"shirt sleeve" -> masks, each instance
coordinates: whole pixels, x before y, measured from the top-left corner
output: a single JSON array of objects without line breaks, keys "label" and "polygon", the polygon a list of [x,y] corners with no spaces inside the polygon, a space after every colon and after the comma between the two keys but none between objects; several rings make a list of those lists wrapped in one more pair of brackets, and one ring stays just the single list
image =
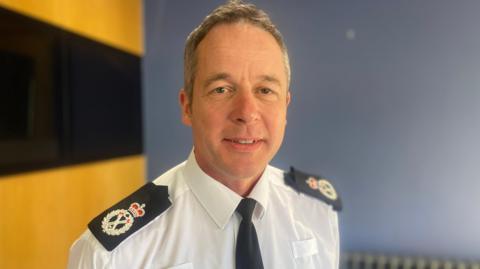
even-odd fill
[{"label": "shirt sleeve", "polygon": [[110,268],[109,263],[110,257],[110,253],[104,249],[93,235],[88,229],[82,234],[80,238],[76,240],[70,249],[70,251],[67,269],[106,269]]},{"label": "shirt sleeve", "polygon": [[336,244],[335,252],[336,254],[336,259],[335,264],[336,262],[336,267],[334,268],[340,268],[340,254],[341,256],[340,249],[340,241],[339,228],[338,219],[338,215],[335,211],[333,214],[334,229],[334,233]]}]

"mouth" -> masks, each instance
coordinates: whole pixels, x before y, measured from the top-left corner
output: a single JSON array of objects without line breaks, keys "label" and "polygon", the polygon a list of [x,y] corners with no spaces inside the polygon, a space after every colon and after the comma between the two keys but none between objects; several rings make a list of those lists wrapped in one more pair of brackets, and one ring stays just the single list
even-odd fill
[{"label": "mouth", "polygon": [[262,138],[225,138],[224,140],[229,146],[238,151],[245,152],[251,152],[257,150],[261,145],[264,141]]},{"label": "mouth", "polygon": [[228,138],[224,139],[228,142],[242,144],[242,145],[246,145],[253,144],[261,140],[259,139],[226,139]]}]

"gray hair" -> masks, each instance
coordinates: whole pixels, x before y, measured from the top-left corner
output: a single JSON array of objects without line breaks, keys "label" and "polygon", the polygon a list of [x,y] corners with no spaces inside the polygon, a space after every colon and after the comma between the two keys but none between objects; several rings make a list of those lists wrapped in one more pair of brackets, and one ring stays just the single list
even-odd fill
[{"label": "gray hair", "polygon": [[258,27],[266,31],[272,35],[280,47],[283,54],[285,69],[287,77],[287,85],[290,85],[290,66],[288,52],[282,36],[267,14],[263,10],[259,9],[253,4],[248,4],[238,0],[232,0],[218,7],[205,17],[201,24],[192,31],[187,38],[184,53],[184,89],[187,94],[190,106],[193,100],[193,89],[197,63],[197,59],[196,50],[199,44],[213,27],[219,24],[231,24],[239,22],[245,22]]}]

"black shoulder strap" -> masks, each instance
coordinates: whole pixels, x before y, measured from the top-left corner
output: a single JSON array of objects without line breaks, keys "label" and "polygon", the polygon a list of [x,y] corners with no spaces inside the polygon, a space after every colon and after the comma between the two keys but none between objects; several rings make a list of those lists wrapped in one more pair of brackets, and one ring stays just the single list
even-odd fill
[{"label": "black shoulder strap", "polygon": [[113,250],[116,247],[123,241],[142,227],[147,224],[171,206],[171,202],[168,198],[168,187],[156,185],[150,182],[139,189],[92,220],[88,225],[89,229],[101,244],[109,251]]},{"label": "black shoulder strap", "polygon": [[341,200],[337,192],[334,188],[332,184],[326,179],[320,176],[308,174],[295,169],[291,167],[289,172],[285,173],[284,177],[285,183],[293,188],[299,192],[303,193],[315,198],[319,199],[332,206],[334,210],[339,211],[342,209],[342,205]]}]

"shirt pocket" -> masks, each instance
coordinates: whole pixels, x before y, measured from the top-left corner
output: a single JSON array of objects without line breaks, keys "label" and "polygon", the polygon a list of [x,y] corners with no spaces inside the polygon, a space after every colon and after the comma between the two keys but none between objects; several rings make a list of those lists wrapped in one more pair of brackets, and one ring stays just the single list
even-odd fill
[{"label": "shirt pocket", "polygon": [[194,267],[193,268],[193,263],[185,263],[177,265],[176,265],[165,268],[166,269],[193,269]]},{"label": "shirt pocket", "polygon": [[291,242],[293,254],[295,260],[296,268],[308,269],[311,268],[318,268],[318,254],[319,252],[317,238],[313,238],[309,239],[296,241]]},{"label": "shirt pocket", "polygon": [[295,259],[303,258],[317,254],[318,254],[318,248],[317,241],[314,237],[310,239],[297,241],[292,241],[292,245],[293,255]]}]

